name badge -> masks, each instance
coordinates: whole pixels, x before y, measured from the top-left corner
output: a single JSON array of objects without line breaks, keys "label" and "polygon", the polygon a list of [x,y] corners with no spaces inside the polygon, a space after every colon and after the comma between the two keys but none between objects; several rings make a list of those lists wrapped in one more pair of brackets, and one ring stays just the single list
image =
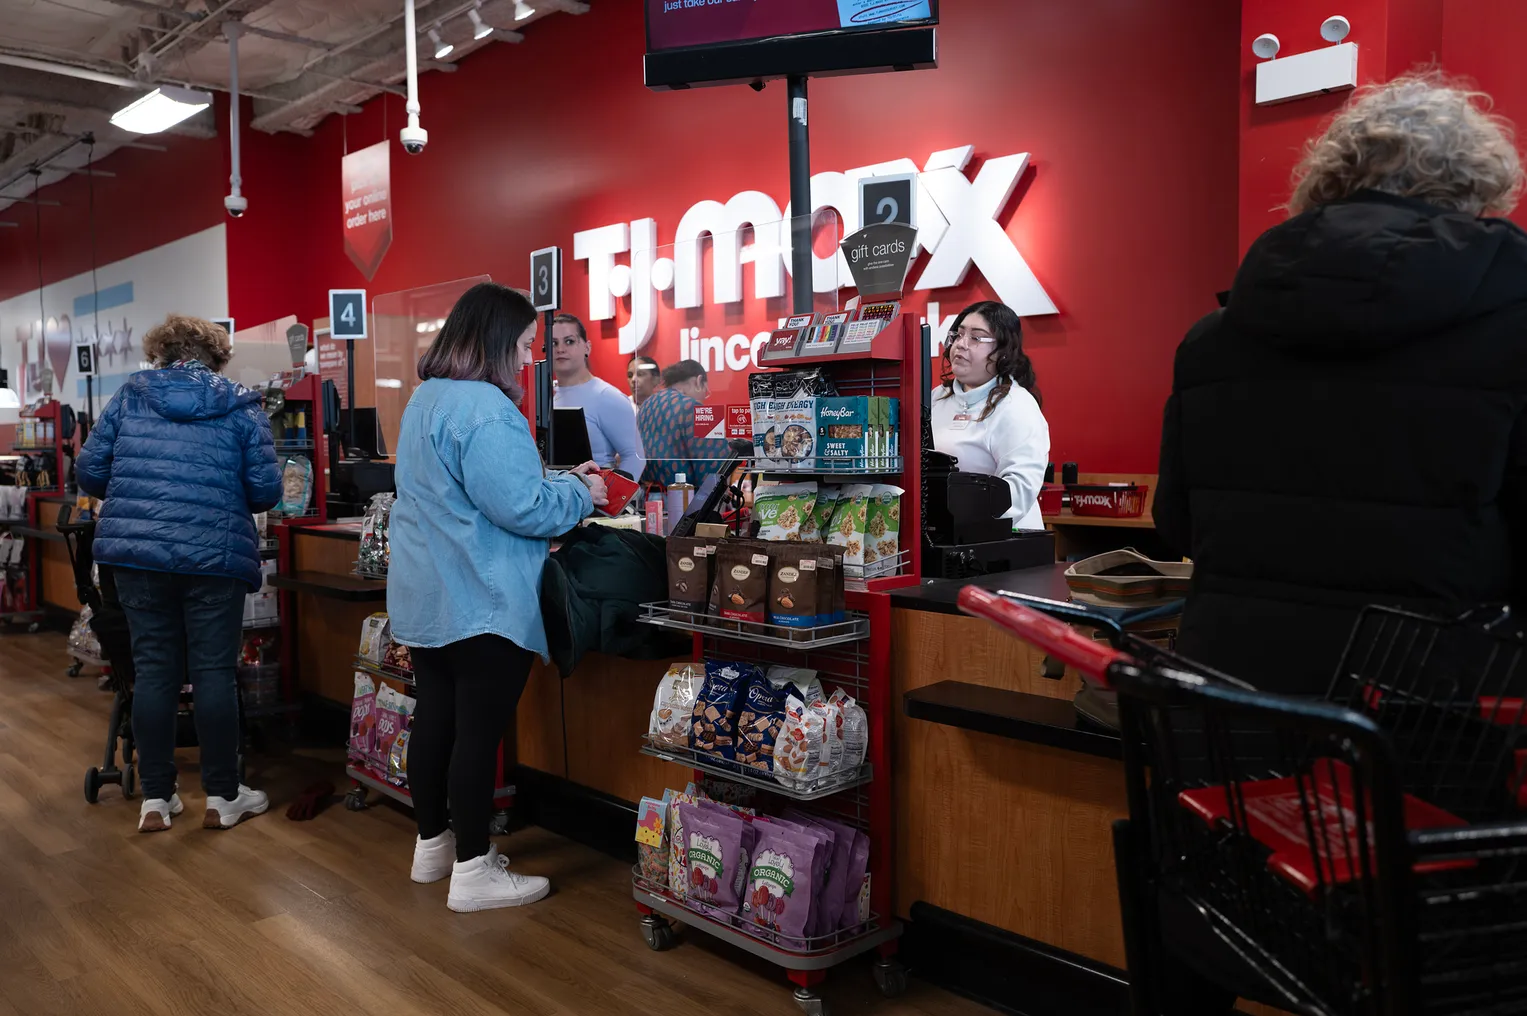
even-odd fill
[{"label": "name badge", "polygon": [[972,419],[972,415],[968,412],[957,412],[953,417],[950,425],[950,429],[955,430],[962,430],[967,429]]}]

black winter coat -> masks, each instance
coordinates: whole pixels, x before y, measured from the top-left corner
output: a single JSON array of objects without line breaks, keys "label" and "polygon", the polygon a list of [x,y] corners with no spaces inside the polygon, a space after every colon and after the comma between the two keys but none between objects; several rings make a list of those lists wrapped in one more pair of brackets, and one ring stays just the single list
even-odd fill
[{"label": "black winter coat", "polygon": [[1226,307],[1197,323],[1177,351],[1172,395],[1166,406],[1155,517],[1161,536],[1196,563],[1179,646],[1185,654],[1271,690],[1323,694],[1361,606],[1377,602],[1446,615],[1483,602],[1527,604],[1527,236],[1509,221],[1456,214],[1417,201],[1369,192],[1295,216],[1257,239],[1241,265]]}]

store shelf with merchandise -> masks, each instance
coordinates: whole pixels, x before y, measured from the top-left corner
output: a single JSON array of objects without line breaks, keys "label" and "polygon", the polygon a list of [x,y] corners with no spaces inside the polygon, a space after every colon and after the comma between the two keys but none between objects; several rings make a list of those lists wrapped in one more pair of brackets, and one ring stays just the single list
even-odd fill
[{"label": "store shelf with merchandise", "polygon": [[[633,873],[633,890],[645,942],[659,951],[674,944],[673,922],[720,939],[782,967],[796,987],[796,1002],[808,1013],[821,1011],[824,1004],[816,990],[828,970],[867,952],[878,952],[875,978],[887,996],[899,993],[906,979],[895,953],[902,927],[892,916],[893,844],[891,740],[891,591],[919,584],[921,514],[920,423],[925,392],[923,332],[915,318],[904,314],[882,330],[871,352],[770,361],[767,368],[812,368],[826,379],[823,398],[882,397],[897,400],[895,441],[884,450],[850,450],[851,458],[835,460],[818,447],[792,461],[773,443],[749,463],[750,471],[787,484],[809,479],[882,481],[902,490],[894,513],[907,545],[867,564],[855,553],[839,573],[844,618],[802,628],[742,617],[735,612],[670,603],[645,603],[640,622],[692,633],[695,665],[757,667],[760,675],[773,666],[813,672],[825,699],[836,692],[863,709],[868,737],[864,762],[819,775],[787,775],[774,748],[765,764],[725,757],[686,732],[679,736],[647,735],[640,753],[685,767],[700,781],[727,786],[757,805],[760,820],[789,806],[868,835],[868,894],[861,909],[837,928],[787,934],[744,900],[735,913],[703,903],[639,865]],[[810,547],[792,534],[777,547]],[[769,605],[777,599],[772,586],[762,598]],[[771,556],[768,572],[773,583],[776,566]]]}]

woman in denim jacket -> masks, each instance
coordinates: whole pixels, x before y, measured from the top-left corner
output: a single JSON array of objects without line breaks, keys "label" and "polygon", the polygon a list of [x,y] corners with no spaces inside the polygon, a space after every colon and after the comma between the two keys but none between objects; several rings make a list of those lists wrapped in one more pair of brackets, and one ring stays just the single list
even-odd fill
[{"label": "woman in denim jacket", "polygon": [[497,747],[512,718],[536,655],[548,655],[538,593],[550,539],[571,529],[606,500],[604,485],[590,462],[568,474],[546,474],[522,411],[517,377],[531,359],[538,315],[523,293],[485,282],[463,294],[417,367],[421,381],[404,412],[397,444],[396,501],[391,513],[388,607],[395,640],[412,648],[418,696],[408,744],[409,781],[419,830],[411,877],[422,884],[451,876],[448,907],[463,912],[527,904],[545,897],[549,881],[515,874],[489,841]]}]

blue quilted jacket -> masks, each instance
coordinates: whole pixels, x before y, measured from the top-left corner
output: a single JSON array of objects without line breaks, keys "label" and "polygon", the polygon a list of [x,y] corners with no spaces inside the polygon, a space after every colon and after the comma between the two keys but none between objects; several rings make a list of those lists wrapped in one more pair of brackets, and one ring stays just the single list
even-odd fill
[{"label": "blue quilted jacket", "polygon": [[105,499],[96,530],[93,556],[103,564],[181,574],[240,578],[256,589],[261,583],[257,535],[252,515],[277,505],[282,491],[270,424],[261,406],[261,395],[195,364],[135,373],[109,402],[75,463],[78,484],[86,493]]}]

